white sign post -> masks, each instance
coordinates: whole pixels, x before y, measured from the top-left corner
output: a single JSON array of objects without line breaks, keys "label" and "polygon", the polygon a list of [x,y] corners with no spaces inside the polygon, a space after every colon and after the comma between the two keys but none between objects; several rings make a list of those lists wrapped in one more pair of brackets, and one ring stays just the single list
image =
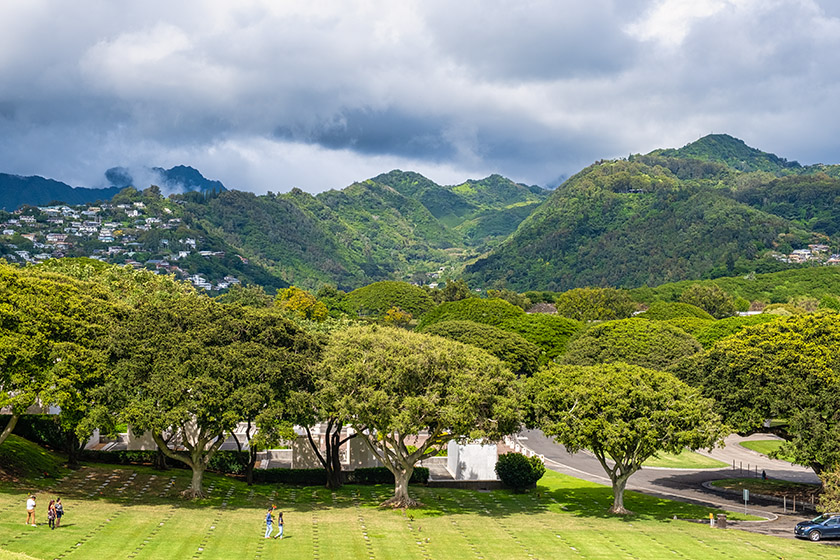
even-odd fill
[{"label": "white sign post", "polygon": [[743,489],[743,499],[745,504],[744,509],[745,516],[747,513],[747,503],[749,499],[749,490],[747,489]]}]

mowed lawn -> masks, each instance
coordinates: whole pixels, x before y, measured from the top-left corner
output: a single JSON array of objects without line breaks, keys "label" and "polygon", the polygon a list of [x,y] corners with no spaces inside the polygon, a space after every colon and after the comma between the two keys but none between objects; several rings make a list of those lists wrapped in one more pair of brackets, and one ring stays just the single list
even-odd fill
[{"label": "mowed lawn", "polygon": [[[305,559],[430,559],[469,558],[482,559],[543,558],[609,559],[626,558],[653,559],[799,559],[840,557],[840,550],[829,545],[769,537],[737,530],[717,530],[701,524],[672,518],[708,518],[709,509],[628,493],[626,505],[639,514],[621,519],[605,514],[611,502],[611,489],[550,472],[546,474],[536,492],[518,495],[505,491],[486,492],[412,487],[412,494],[424,502],[426,508],[407,512],[380,509],[375,505],[391,495],[391,486],[348,486],[335,493],[322,488],[275,485],[248,486],[232,478],[207,475],[209,498],[193,502],[182,501],[177,493],[187,485],[189,472],[176,469],[161,473],[147,467],[86,467],[53,482],[54,490],[38,489],[38,528],[24,526],[26,488],[9,482],[0,485],[0,558],[21,558],[15,552],[42,559],[64,558],[93,559],[258,559],[262,558]],[[265,509],[275,503],[287,522],[284,540],[263,539]],[[61,495],[67,511],[61,527],[52,532],[46,524],[46,505],[53,495]]]}]

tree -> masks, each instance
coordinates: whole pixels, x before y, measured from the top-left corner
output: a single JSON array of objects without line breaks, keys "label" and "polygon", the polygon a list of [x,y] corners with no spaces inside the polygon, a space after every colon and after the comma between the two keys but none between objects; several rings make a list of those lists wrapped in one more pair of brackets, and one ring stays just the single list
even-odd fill
[{"label": "tree", "polygon": [[404,311],[398,307],[394,306],[387,311],[383,319],[385,323],[400,327],[406,327],[411,321],[413,316],[409,313]]},{"label": "tree", "polygon": [[665,369],[684,357],[692,355],[702,350],[701,346],[693,337],[682,330],[664,322],[633,318],[601,323],[591,327],[569,343],[566,351],[561,359],[563,363],[575,365],[594,365],[602,363],[621,362],[657,369]]},{"label": "tree", "polygon": [[90,408],[90,389],[95,387],[104,370],[104,351],[111,331],[113,307],[105,294],[95,286],[37,268],[20,269],[0,264],[0,407],[9,406],[13,414],[0,435],[0,443],[12,432],[20,414],[37,401],[61,406],[59,419],[67,438],[67,449],[70,466],[76,466],[78,443],[92,432],[90,425],[83,422]]},{"label": "tree", "polygon": [[289,287],[289,288],[279,291],[276,297],[276,305],[280,308],[301,318],[316,321],[323,321],[328,315],[328,310],[326,305],[316,299],[312,294],[294,286]]},{"label": "tree", "polygon": [[[418,461],[437,454],[448,441],[459,437],[496,439],[517,429],[519,422],[519,398],[514,375],[498,360],[481,350],[449,340],[387,327],[369,326],[334,332],[325,352],[322,366],[339,396],[337,406],[347,420],[358,431],[368,447],[395,476],[395,496],[382,504],[397,507],[411,507],[417,504],[408,494],[408,482]],[[407,444],[422,432],[427,439],[416,442],[416,448]]]},{"label": "tree", "polygon": [[503,289],[489,289],[487,292],[489,298],[497,298],[508,302],[519,307],[523,310],[526,310],[530,308],[532,304],[530,299],[520,293],[507,289],[501,288]]},{"label": "tree", "polygon": [[470,321],[446,321],[428,326],[423,332],[475,346],[488,352],[502,361],[515,373],[519,375],[530,375],[538,368],[540,355],[540,348],[525,339],[517,333],[506,331],[499,328]]},{"label": "tree", "polygon": [[764,428],[766,419],[783,418],[788,422],[773,429],[787,440],[780,451],[792,457],[794,462],[810,466],[817,474],[840,465],[840,410],[837,405],[837,396],[840,391],[840,360],[837,353],[837,341],[840,337],[840,317],[835,313],[829,312],[785,317],[741,330],[737,335],[722,339],[709,350],[677,365],[674,372],[688,383],[702,388],[705,395],[715,399],[718,409],[727,421],[740,433],[747,433]]},{"label": "tree", "polygon": [[381,318],[391,308],[395,306],[410,314],[414,317],[419,317],[434,307],[434,302],[431,296],[422,288],[404,282],[390,281],[380,281],[355,290],[347,294],[342,303],[345,308],[354,315]]},{"label": "tree", "polygon": [[681,302],[694,305],[704,310],[717,319],[732,316],[736,314],[735,301],[730,295],[717,285],[713,284],[707,285],[693,284],[683,292],[680,298]]},{"label": "tree", "polygon": [[226,293],[219,295],[216,299],[221,303],[263,308],[269,307],[273,305],[273,298],[266,293],[262,286],[245,286],[241,284],[235,284],[230,287]]},{"label": "tree", "polygon": [[832,470],[823,472],[820,476],[823,488],[819,500],[819,510],[822,512],[831,512],[840,511],[840,465]]},{"label": "tree", "polygon": [[451,281],[446,282],[444,288],[440,290],[440,302],[446,302],[457,301],[474,296],[466,282],[462,279]]},{"label": "tree", "polygon": [[700,397],[699,391],[683,383],[671,374],[626,364],[616,363],[590,367],[553,365],[540,371],[526,382],[526,393],[533,404],[528,421],[574,453],[586,448],[594,454],[611,480],[614,498],[610,512],[620,514],[630,513],[624,506],[624,490],[629,477],[639,469],[645,460],[659,452],[677,453],[686,448],[712,447],[720,442],[727,432],[713,408],[713,401]]},{"label": "tree", "polygon": [[555,303],[558,315],[584,322],[622,319],[630,317],[637,308],[637,304],[631,299],[626,291],[613,288],[599,288],[589,287],[569,290],[556,296]]},{"label": "tree", "polygon": [[[261,413],[270,401],[279,406],[293,389],[299,385],[308,365],[316,360],[315,348],[310,338],[287,320],[275,313],[253,311],[243,307],[225,306],[197,293],[151,299],[140,304],[120,333],[113,352],[115,374],[110,389],[115,396],[120,418],[139,432],[150,432],[157,445],[167,457],[184,463],[192,469],[192,482],[185,494],[191,497],[202,497],[202,480],[209,461],[239,421],[254,418],[258,422],[276,423],[284,411],[282,406],[266,413],[267,419]],[[166,434],[176,433],[177,446],[173,449],[167,445]]]}]

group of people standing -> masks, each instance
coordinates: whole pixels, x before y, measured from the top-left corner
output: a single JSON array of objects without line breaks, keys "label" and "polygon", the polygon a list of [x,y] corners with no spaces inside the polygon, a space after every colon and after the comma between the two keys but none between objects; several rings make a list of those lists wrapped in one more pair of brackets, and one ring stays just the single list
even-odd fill
[{"label": "group of people standing", "polygon": [[[266,539],[271,538],[271,534],[273,530],[273,513],[277,506],[273,505],[268,508],[266,516],[266,528],[265,537]],[[283,512],[277,512],[277,519],[278,531],[274,538],[282,539],[284,526],[283,516]]]},{"label": "group of people standing", "polygon": [[[51,529],[54,529],[60,525],[61,519],[64,513],[61,498],[57,498],[49,502],[47,513],[47,521]],[[26,524],[35,527],[37,526],[35,517],[36,501],[36,495],[30,494],[26,503],[27,517]]]}]

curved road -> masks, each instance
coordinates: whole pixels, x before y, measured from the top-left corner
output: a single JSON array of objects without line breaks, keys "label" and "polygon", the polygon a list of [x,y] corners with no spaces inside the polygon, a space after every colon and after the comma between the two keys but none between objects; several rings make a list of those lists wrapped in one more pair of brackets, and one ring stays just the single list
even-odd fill
[{"label": "curved road", "polygon": [[[818,477],[809,469],[778,460],[774,460],[738,445],[740,441],[754,439],[777,439],[771,434],[755,434],[747,438],[733,435],[725,439],[726,447],[702,453],[730,465],[726,468],[716,469],[682,469],[644,468],[632,475],[627,484],[628,489],[660,497],[690,502],[712,507],[743,512],[743,503],[738,496],[711,491],[703,487],[704,482],[733,477],[749,476],[747,469],[759,475],[763,469],[769,478],[798,482],[819,483]],[[587,451],[573,454],[537,430],[524,430],[516,436],[517,441],[524,447],[545,457],[546,467],[558,472],[593,482],[610,485],[610,481],[597,459]],[[792,538],[793,526],[799,521],[813,516],[812,511],[792,513],[789,504],[787,513],[783,512],[782,504],[750,500],[747,512],[770,519],[762,522],[735,522],[731,524],[743,529]]]}]

